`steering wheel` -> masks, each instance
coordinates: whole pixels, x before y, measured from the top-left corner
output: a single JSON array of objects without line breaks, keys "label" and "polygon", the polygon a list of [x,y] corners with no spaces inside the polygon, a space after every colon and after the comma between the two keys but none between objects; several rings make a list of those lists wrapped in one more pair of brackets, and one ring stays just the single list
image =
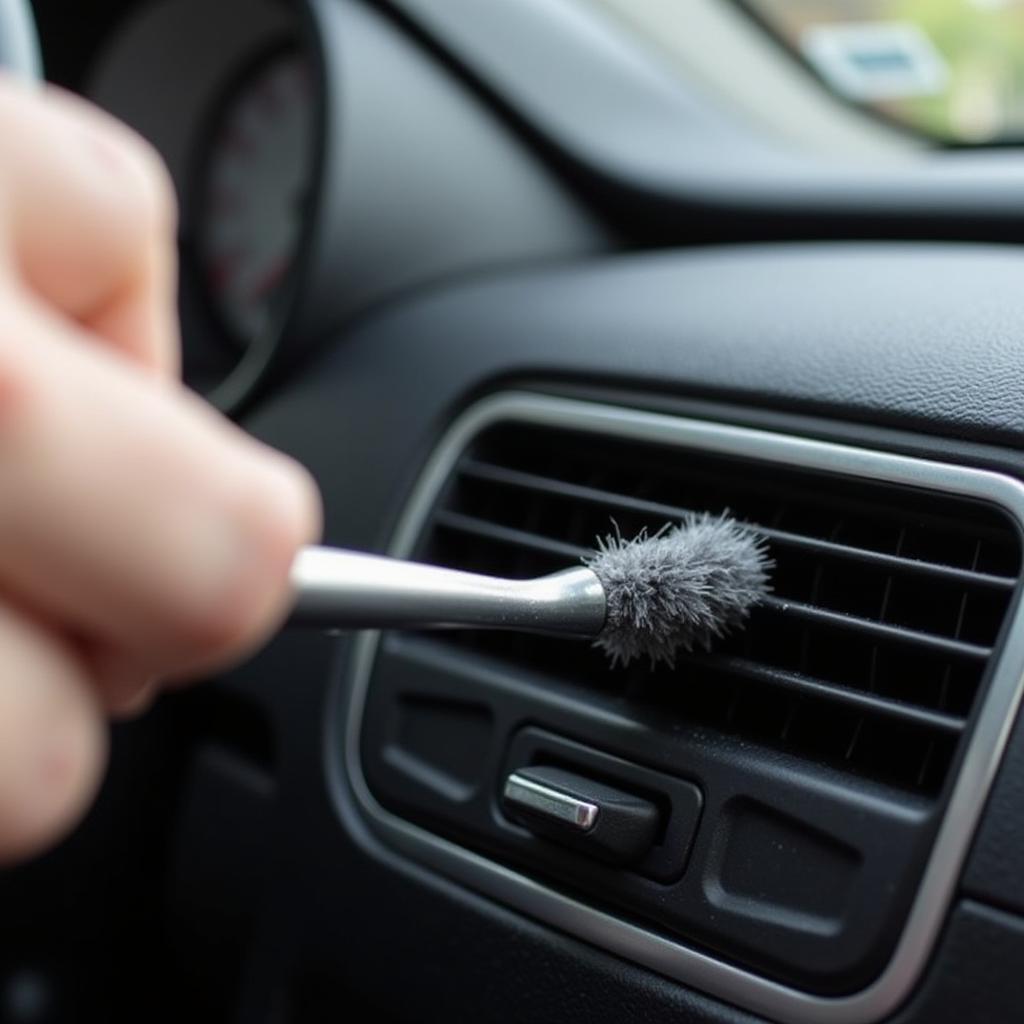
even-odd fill
[{"label": "steering wheel", "polygon": [[37,32],[29,0],[0,0],[0,67],[21,77],[35,79],[41,77],[41,62]]}]

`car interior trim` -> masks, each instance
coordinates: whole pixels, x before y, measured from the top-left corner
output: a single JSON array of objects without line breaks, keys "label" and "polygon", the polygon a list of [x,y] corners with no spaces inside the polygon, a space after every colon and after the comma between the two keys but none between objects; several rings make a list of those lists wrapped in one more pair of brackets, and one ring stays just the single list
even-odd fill
[{"label": "car interior trim", "polygon": [[[384,843],[420,863],[546,923],[692,987],[787,1024],[865,1024],[891,1013],[909,994],[922,973],[940,931],[1024,691],[1024,620],[1017,595],[937,837],[893,957],[874,982],[857,992],[837,997],[815,995],[768,979],[606,913],[410,823],[380,806],[368,787],[360,760],[362,718],[380,633],[363,633],[355,646],[344,693],[335,705],[342,711],[327,724],[328,773],[335,786],[348,786],[365,821]],[[396,529],[388,553],[408,558],[441,487],[468,443],[484,429],[499,422],[520,422],[733,456],[956,495],[1001,506],[1024,532],[1024,484],[1000,473],[761,430],[525,392],[503,392],[482,399],[458,417],[427,462]],[[366,849],[377,851],[359,822],[350,822],[350,832]],[[334,793],[343,820],[353,813],[353,802]]]}]

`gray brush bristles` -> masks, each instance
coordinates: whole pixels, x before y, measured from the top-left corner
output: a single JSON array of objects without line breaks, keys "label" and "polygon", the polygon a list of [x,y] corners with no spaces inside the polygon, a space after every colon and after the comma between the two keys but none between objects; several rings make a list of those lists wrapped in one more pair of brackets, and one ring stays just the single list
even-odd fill
[{"label": "gray brush bristles", "polygon": [[633,660],[647,656],[653,667],[661,661],[673,667],[677,650],[709,649],[712,641],[742,624],[769,591],[768,576],[774,564],[767,553],[765,539],[752,528],[725,514],[689,513],[679,525],[668,524],[652,536],[644,530],[632,540],[623,539],[618,532],[599,540],[596,552],[582,560],[600,579],[606,594],[607,610],[604,628],[594,643],[610,657],[612,665],[629,665]]}]

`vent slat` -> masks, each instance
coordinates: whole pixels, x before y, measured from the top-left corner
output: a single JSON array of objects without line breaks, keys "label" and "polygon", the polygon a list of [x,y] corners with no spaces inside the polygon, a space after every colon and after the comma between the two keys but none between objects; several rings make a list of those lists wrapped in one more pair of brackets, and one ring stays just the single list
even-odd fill
[{"label": "vent slat", "polygon": [[[1014,577],[979,572],[838,543],[754,523],[750,523],[774,545],[863,564],[880,570],[919,575],[949,582],[1009,591],[1017,584]],[[538,474],[510,468],[468,457],[458,468],[461,474],[471,478],[552,496],[590,503],[677,522],[694,510],[678,506],[638,498],[595,487],[565,482]]]},{"label": "vent slat", "polygon": [[925,727],[956,736],[965,728],[965,720],[959,717],[888,699],[872,694],[822,682],[815,679],[765,665],[742,657],[691,655],[684,660],[688,665],[713,667],[717,670],[804,696],[829,700],[860,711],[881,715],[906,724]]},{"label": "vent slat", "polygon": [[[922,649],[948,656],[984,662],[991,655],[991,648],[834,612],[817,607],[770,596],[765,600],[764,608],[776,615],[822,625],[835,629],[860,633],[869,638]],[[576,562],[590,551],[586,548],[555,540],[527,531],[501,525],[461,513],[443,510],[437,514],[436,523],[442,527],[520,547]]]},{"label": "vent slat", "polygon": [[570,563],[578,563],[582,557],[590,553],[591,549],[545,537],[537,534],[516,528],[503,526],[474,516],[448,510],[440,510],[435,517],[435,524],[448,529],[455,530],[482,538],[495,540],[508,544],[526,548],[562,559]]},{"label": "vent slat", "polygon": [[926,650],[942,655],[984,662],[991,656],[992,649],[986,646],[973,644],[835,612],[822,608],[790,601],[769,595],[764,601],[764,607],[779,615],[796,618],[808,623],[817,623],[835,629],[859,633],[873,640],[882,640]]}]

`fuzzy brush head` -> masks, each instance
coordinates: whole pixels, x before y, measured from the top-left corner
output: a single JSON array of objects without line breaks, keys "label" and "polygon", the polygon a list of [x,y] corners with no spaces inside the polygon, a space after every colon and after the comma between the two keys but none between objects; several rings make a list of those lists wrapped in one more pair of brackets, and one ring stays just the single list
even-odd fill
[{"label": "fuzzy brush head", "polygon": [[598,550],[583,560],[601,581],[605,591],[607,608],[605,626],[594,642],[609,656],[613,665],[625,665],[646,655],[653,666],[662,661],[673,666],[677,650],[708,649],[714,639],[741,625],[769,590],[768,575],[773,563],[766,552],[764,537],[728,516],[690,513],[679,525],[665,527],[653,536],[645,531],[630,541],[616,533],[598,541]]}]

